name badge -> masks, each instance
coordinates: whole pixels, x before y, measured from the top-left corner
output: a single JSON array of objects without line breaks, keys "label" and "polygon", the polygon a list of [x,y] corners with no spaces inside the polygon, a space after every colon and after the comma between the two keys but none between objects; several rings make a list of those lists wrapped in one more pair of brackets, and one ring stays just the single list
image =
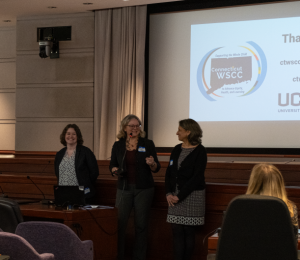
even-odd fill
[{"label": "name badge", "polygon": [[145,147],[139,147],[138,150],[138,152],[146,152],[146,151]]},{"label": "name badge", "polygon": [[84,194],[86,194],[90,192],[90,189],[89,188],[85,188],[84,190]]},{"label": "name badge", "polygon": [[173,160],[170,160],[170,166],[174,165],[173,164]]}]

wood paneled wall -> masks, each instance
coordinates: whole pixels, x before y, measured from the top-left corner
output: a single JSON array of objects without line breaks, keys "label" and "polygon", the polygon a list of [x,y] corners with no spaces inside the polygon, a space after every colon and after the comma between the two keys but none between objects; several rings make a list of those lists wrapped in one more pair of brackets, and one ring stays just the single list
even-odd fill
[{"label": "wood paneled wall", "polygon": [[16,98],[16,27],[1,27],[0,30],[0,150],[15,150],[15,134],[16,114],[15,116]]},{"label": "wood paneled wall", "polygon": [[[223,213],[231,199],[246,192],[248,179],[252,168],[254,164],[220,163],[208,163],[206,171],[206,178],[207,182],[206,193],[206,214],[204,227],[198,228],[196,238],[196,247],[193,260],[205,260],[207,253],[207,240],[203,245],[203,240],[206,235],[221,225]],[[43,199],[40,191],[27,178],[28,174],[31,178],[45,194],[47,199],[53,199],[53,185],[58,184],[54,172],[54,159],[27,159],[0,159],[0,185],[3,190],[9,197],[16,198],[26,198]],[[167,166],[167,162],[162,162],[162,168],[159,173],[155,174],[155,194],[150,217],[148,248],[148,260],[172,260],[172,241],[171,226],[166,222],[167,208],[167,203],[165,197],[164,184],[163,177]],[[97,203],[104,205],[114,205],[115,201],[116,187],[116,179],[110,175],[108,168],[109,161],[98,161],[100,175],[97,181]],[[298,186],[300,182],[299,171],[300,167],[297,165],[276,165],[283,173],[287,186]],[[128,260],[132,252],[134,237],[134,222],[132,213],[127,230],[126,253]],[[287,187],[289,199],[291,200],[300,208],[300,187]]]},{"label": "wood paneled wall", "polygon": [[[54,176],[54,158],[55,152],[41,153],[34,153],[35,158],[32,158],[32,155],[25,152],[18,152],[15,159],[0,159],[0,174],[34,175],[43,176]],[[248,182],[251,171],[255,163],[236,163],[224,162],[208,162],[205,173],[206,181],[213,183],[247,184]],[[284,177],[286,186],[300,186],[300,164],[277,164],[276,165],[282,173]],[[99,178],[114,179],[111,175],[108,168],[109,164],[109,160],[100,160],[98,164],[100,174]],[[161,170],[153,175],[156,181],[163,181],[168,163],[168,162],[161,162]]]},{"label": "wood paneled wall", "polygon": [[[67,124],[76,123],[80,128],[85,139],[85,145],[93,151],[93,126],[94,116],[93,112],[94,86],[94,12],[87,13],[50,15],[24,17],[20,17],[17,22],[16,29],[16,53],[17,57],[16,68],[16,123],[15,150],[20,151],[56,151],[63,148],[59,141],[59,137],[63,129]],[[55,27],[57,26],[72,26],[72,32],[71,41],[62,41],[59,43],[60,53],[60,59],[41,59],[39,56],[39,47],[37,41],[37,27]]]}]

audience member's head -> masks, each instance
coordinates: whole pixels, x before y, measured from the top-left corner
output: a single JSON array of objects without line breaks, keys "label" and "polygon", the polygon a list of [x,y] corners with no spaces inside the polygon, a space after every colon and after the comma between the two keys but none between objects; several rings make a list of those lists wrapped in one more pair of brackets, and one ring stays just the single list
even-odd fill
[{"label": "audience member's head", "polygon": [[290,202],[287,197],[285,187],[284,180],[282,175],[278,168],[273,165],[265,163],[261,163],[254,166],[251,173],[249,181],[248,188],[246,194],[253,194],[271,196],[276,197],[281,199],[285,202],[288,207],[291,214],[293,214],[292,206]]}]

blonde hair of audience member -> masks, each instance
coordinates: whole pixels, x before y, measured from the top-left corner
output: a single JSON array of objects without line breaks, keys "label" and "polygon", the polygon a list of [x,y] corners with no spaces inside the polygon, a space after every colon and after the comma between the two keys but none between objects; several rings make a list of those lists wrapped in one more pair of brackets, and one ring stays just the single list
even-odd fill
[{"label": "blonde hair of audience member", "polygon": [[251,173],[249,181],[248,188],[246,194],[253,194],[271,196],[279,198],[283,200],[286,204],[289,210],[291,217],[295,216],[294,215],[293,210],[293,206],[292,202],[288,200],[286,193],[283,176],[282,175],[278,168],[270,164],[262,163],[254,166]]}]

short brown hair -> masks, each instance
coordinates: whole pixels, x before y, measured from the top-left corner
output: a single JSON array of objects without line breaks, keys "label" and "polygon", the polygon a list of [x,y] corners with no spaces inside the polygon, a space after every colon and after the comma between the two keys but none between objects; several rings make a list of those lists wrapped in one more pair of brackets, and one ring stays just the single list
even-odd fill
[{"label": "short brown hair", "polygon": [[63,130],[60,136],[60,140],[61,144],[64,144],[62,145],[67,146],[65,139],[66,132],[67,132],[69,128],[73,128],[75,130],[77,137],[77,143],[78,145],[82,145],[84,141],[80,130],[78,126],[75,124],[68,124]]},{"label": "short brown hair", "polygon": [[[124,117],[122,121],[121,120],[120,128],[119,132],[117,136],[118,139],[125,138],[127,137],[125,136],[127,136],[125,131],[124,130],[125,126],[129,125],[128,124],[132,119],[136,119],[139,123],[141,126],[142,124],[142,123],[140,119],[136,116],[132,114],[130,114],[125,117]],[[146,136],[146,132],[141,129],[139,135],[144,138]]]},{"label": "short brown hair", "polygon": [[203,132],[199,124],[194,120],[189,118],[189,119],[180,120],[178,125],[187,131],[190,131],[190,133],[188,136],[188,140],[191,145],[197,145],[202,143],[202,140],[201,140]]}]

